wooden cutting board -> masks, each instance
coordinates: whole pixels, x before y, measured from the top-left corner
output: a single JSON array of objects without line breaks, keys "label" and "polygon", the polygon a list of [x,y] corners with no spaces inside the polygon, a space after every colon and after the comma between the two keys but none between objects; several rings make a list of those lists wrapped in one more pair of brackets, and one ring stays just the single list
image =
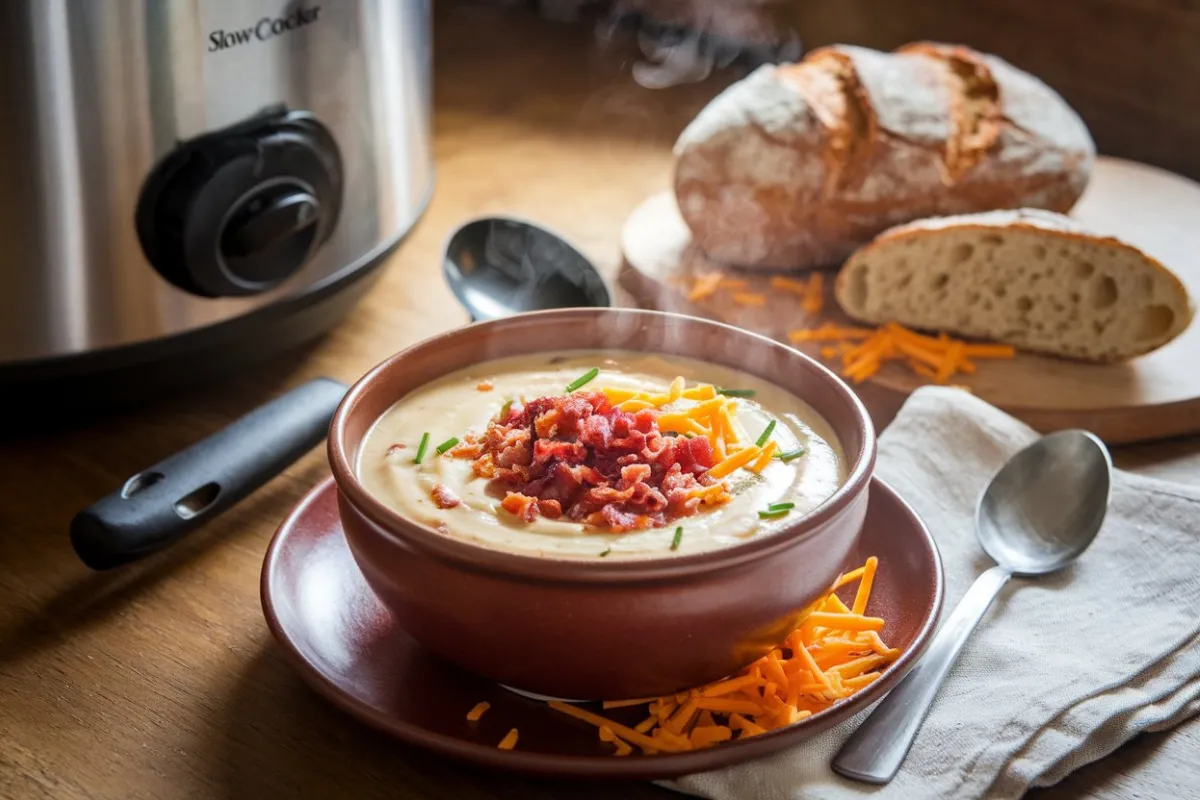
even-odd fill
[{"label": "wooden cutting board", "polygon": [[[1011,361],[980,361],[975,375],[957,375],[954,381],[1042,432],[1078,427],[1089,429],[1110,443],[1129,443],[1200,432],[1200,322],[1194,322],[1181,336],[1161,349],[1121,365],[1092,365],[1022,353]],[[650,197],[628,218],[622,233],[623,261],[619,281],[641,306],[712,318],[786,341],[786,331],[825,323],[854,324],[838,308],[832,294],[833,273],[826,273],[824,310],[816,316],[802,312],[798,296],[769,287],[769,273],[732,270],[710,262],[691,243],[690,234],[677,209],[671,191]],[[1178,273],[1193,298],[1200,299],[1200,184],[1154,167],[1112,158],[1099,158],[1089,187],[1070,215],[1100,232],[1111,234],[1143,249]],[[748,283],[743,291],[767,295],[767,304],[760,307],[738,305],[727,290],[692,304],[685,295],[695,276],[719,269]],[[889,363],[860,389],[894,394],[895,405],[926,380],[899,364]],[[818,358],[819,345],[805,344],[799,348]],[[836,371],[841,363],[827,361]]]}]

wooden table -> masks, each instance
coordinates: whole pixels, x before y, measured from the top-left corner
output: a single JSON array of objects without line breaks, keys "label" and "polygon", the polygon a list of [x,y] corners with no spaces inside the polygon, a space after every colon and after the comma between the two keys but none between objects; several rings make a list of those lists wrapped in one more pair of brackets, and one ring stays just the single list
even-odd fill
[{"label": "wooden table", "polygon": [[[641,89],[629,79],[630,46],[617,41],[598,47],[592,29],[557,25],[507,13],[449,6],[437,17],[436,158],[439,174],[434,203],[377,287],[339,329],[312,348],[234,382],[77,428],[0,444],[0,779],[0,798],[335,797],[378,798],[658,798],[675,796],[650,785],[612,787],[546,784],[477,771],[399,745],[338,712],[301,683],[274,647],[261,616],[257,579],[266,542],[289,507],[327,471],[322,451],[314,451],[260,491],[174,549],[143,563],[107,574],[92,574],[76,561],[65,534],[71,514],[118,486],[126,476],[220,427],[260,402],[318,374],[350,381],[400,347],[467,321],[440,278],[438,256],[444,233],[462,217],[496,210],[527,215],[564,231],[612,275],[618,261],[617,235],[625,215],[640,199],[668,183],[671,144],[684,123],[717,90],[718,82],[657,92]],[[1057,797],[1186,797],[1200,781],[1200,721],[1166,735],[1146,736],[1042,795]],[[1147,472],[1196,480],[1200,442],[1192,440],[1120,452],[1121,463]],[[1156,765],[1180,760],[1192,764],[1193,787],[1164,785]]]}]

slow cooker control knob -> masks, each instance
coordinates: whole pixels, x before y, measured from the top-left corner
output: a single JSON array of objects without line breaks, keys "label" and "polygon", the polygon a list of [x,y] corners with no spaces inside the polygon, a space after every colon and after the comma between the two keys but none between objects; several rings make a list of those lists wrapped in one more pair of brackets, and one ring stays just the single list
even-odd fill
[{"label": "slow cooker control knob", "polygon": [[306,262],[315,245],[320,223],[321,201],[300,185],[291,181],[285,181],[280,185],[264,187],[254,192],[233,211],[224,227],[220,248],[226,265],[233,274],[250,283],[278,282],[287,278]]},{"label": "slow cooker control knob", "polygon": [[331,235],[340,212],[343,188],[340,154],[330,133],[309,114],[295,112],[265,115],[180,145],[154,170],[142,191],[136,225],[147,259],[170,283],[195,294],[211,297],[252,295],[274,287],[298,271]]}]

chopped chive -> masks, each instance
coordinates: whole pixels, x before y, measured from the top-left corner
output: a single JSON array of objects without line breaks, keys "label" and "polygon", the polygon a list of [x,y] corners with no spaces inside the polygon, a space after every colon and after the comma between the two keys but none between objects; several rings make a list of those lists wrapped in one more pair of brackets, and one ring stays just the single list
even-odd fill
[{"label": "chopped chive", "polygon": [[438,454],[443,454],[448,450],[455,446],[459,443],[459,439],[457,437],[453,437],[435,447]]},{"label": "chopped chive", "polygon": [[756,446],[761,447],[765,446],[776,425],[776,420],[772,419],[768,424],[756,442]]},{"label": "chopped chive", "polygon": [[420,464],[425,454],[428,445],[430,434],[426,431],[422,436],[415,456],[413,462],[415,464]]},{"label": "chopped chive", "polygon": [[566,386],[566,392],[571,393],[585,385],[597,377],[600,371],[599,368],[594,367]]},{"label": "chopped chive", "polygon": [[774,503],[769,505],[767,510],[770,512],[783,511],[792,509],[795,507],[795,503],[791,502],[782,502],[778,503]]},{"label": "chopped chive", "polygon": [[499,420],[502,421],[506,419],[510,411],[514,401],[510,398],[502,406],[499,413]]},{"label": "chopped chive", "polygon": [[600,557],[606,557],[611,553],[612,549],[611,545],[599,554]]},{"label": "chopped chive", "polygon": [[677,550],[681,544],[683,533],[683,526],[678,526],[675,531],[670,547],[671,550]]},{"label": "chopped chive", "polygon": [[719,388],[716,393],[728,397],[736,397],[747,398],[755,396],[755,390],[739,389],[733,389]]},{"label": "chopped chive", "polygon": [[801,446],[792,451],[776,453],[774,457],[779,459],[785,463],[805,455],[807,451],[806,447]]},{"label": "chopped chive", "polygon": [[758,516],[762,519],[769,519],[781,517],[788,513],[788,509],[773,510],[758,511]]}]

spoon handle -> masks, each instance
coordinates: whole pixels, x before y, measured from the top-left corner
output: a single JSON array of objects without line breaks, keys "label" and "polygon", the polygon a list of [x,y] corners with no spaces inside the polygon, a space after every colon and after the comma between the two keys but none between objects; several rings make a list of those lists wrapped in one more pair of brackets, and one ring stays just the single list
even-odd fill
[{"label": "spoon handle", "polygon": [[844,744],[832,762],[832,768],[845,777],[870,783],[883,784],[889,782],[899,769],[941,685],[965,643],[1012,574],[1004,568],[996,565],[978,577],[936,635],[927,652],[903,680],[880,702],[872,713]]}]

